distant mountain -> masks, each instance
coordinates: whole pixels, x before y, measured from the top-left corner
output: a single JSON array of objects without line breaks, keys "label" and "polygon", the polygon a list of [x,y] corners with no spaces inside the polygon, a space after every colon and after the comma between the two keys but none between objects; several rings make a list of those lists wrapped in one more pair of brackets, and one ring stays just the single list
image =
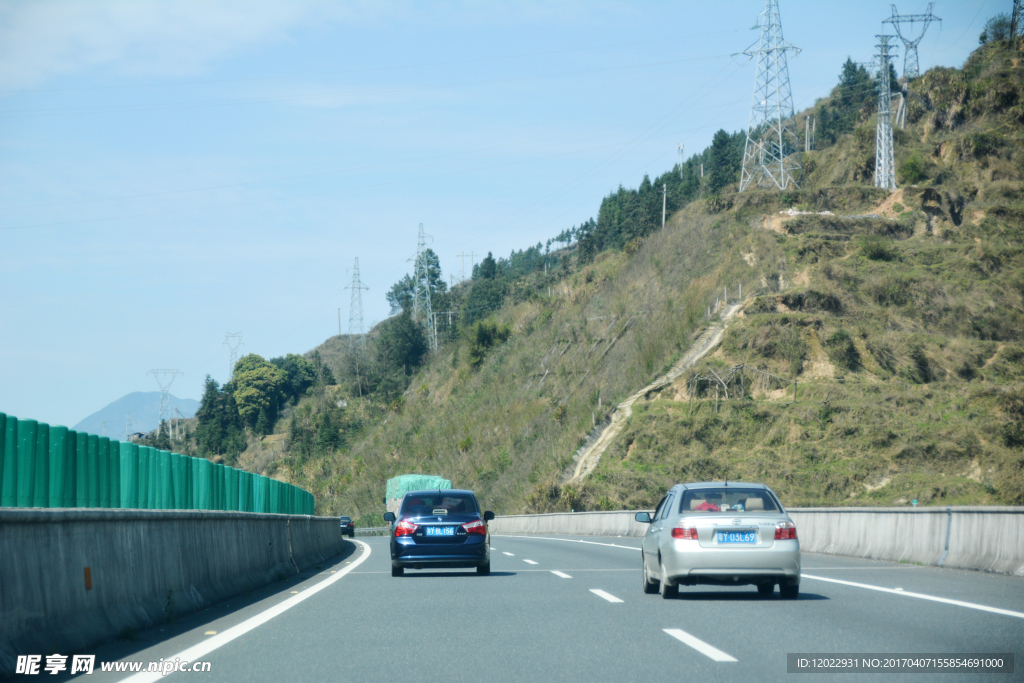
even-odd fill
[{"label": "distant mountain", "polygon": [[[159,424],[160,392],[133,392],[117,400],[82,420],[73,427],[74,430],[103,435],[106,422],[105,434],[112,438],[121,439],[125,436],[127,415],[130,413],[132,421],[132,432],[148,432],[157,428]],[[200,405],[199,401],[191,399],[181,399],[170,394],[171,414],[176,407],[180,417],[193,417]]]}]

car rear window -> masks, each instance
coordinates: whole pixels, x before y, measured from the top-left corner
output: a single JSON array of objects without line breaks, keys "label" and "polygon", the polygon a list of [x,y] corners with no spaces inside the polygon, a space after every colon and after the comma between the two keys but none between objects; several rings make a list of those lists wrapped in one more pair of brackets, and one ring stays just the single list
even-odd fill
[{"label": "car rear window", "polygon": [[[408,516],[440,514],[454,514],[479,512],[475,498],[472,494],[457,494],[441,491],[436,494],[418,494],[405,497],[401,510],[401,515]],[[444,513],[437,513],[436,510],[444,510]]]},{"label": "car rear window", "polygon": [[728,512],[779,512],[779,508],[773,497],[766,489],[748,489],[729,487],[687,490],[682,498],[679,509],[680,513],[684,514]]}]

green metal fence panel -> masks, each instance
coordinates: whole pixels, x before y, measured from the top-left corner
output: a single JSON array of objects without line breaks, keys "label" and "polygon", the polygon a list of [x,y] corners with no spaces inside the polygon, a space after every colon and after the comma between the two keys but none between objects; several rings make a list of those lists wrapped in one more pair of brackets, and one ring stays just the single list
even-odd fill
[{"label": "green metal fence panel", "polygon": [[182,501],[184,490],[184,478],[182,468],[182,455],[175,452],[169,453],[171,478],[171,490],[169,498],[169,505],[168,509],[184,509]]},{"label": "green metal fence panel", "polygon": [[110,461],[110,441],[109,437],[101,436],[98,441],[98,465],[97,469],[98,489],[98,507],[105,508],[109,508],[111,500],[110,495],[110,483],[109,479]]},{"label": "green metal fence panel", "polygon": [[193,461],[193,484],[194,498],[193,509],[206,510],[212,509],[212,490],[211,490],[213,470],[213,463],[203,458],[195,458]]},{"label": "green metal fence panel", "polygon": [[109,496],[111,509],[120,507],[121,500],[120,487],[120,462],[121,442],[112,439],[110,442],[108,466]]},{"label": "green metal fence panel", "polygon": [[36,438],[35,461],[35,472],[33,484],[32,507],[49,507],[49,425],[45,423],[38,423]]},{"label": "green metal fence panel", "polygon": [[238,511],[251,511],[252,504],[251,487],[251,473],[244,471],[238,471]]},{"label": "green metal fence panel", "polygon": [[4,450],[5,454],[2,472],[0,472],[0,507],[15,507],[17,503],[17,475],[18,453],[18,420],[15,416],[5,415]]},{"label": "green metal fence panel", "polygon": [[185,466],[186,478],[186,509],[196,509],[196,506],[194,502],[194,488],[193,483],[195,458],[191,457],[187,457]]},{"label": "green metal fence panel", "polygon": [[225,469],[225,509],[235,511],[239,510],[239,471],[229,467]]},{"label": "green metal fence panel", "polygon": [[88,469],[87,480],[87,499],[88,507],[93,508],[99,507],[99,436],[90,434],[88,437],[87,465]]},{"label": "green metal fence panel", "polygon": [[47,507],[55,508],[64,507],[64,486],[67,475],[66,464],[68,429],[62,426],[51,426],[49,436],[49,471]]},{"label": "green metal fence panel", "polygon": [[170,452],[165,450],[156,450],[156,457],[157,466],[156,470],[157,478],[156,482],[157,492],[157,509],[169,509],[173,508],[173,486],[171,466]]},{"label": "green metal fence panel", "polygon": [[127,509],[135,509],[139,507],[138,477],[139,469],[139,454],[137,444],[123,441],[120,445],[120,508]]},{"label": "green metal fence panel", "polygon": [[16,507],[32,507],[34,490],[36,439],[38,428],[38,422],[30,419],[23,419],[18,421],[17,475]]},{"label": "green metal fence panel", "polygon": [[263,513],[268,512],[268,491],[267,478],[261,475],[255,475],[253,483],[254,497],[254,512]]},{"label": "green metal fence panel", "polygon": [[138,485],[139,496],[138,501],[139,508],[144,509],[148,509],[152,507],[150,503],[150,475],[152,455],[150,447],[140,445],[138,450],[139,456]]},{"label": "green metal fence panel", "polygon": [[0,412],[0,506],[4,506],[4,497],[3,499],[5,464],[6,460],[5,454],[8,452],[6,441],[7,421],[7,414]]},{"label": "green metal fence panel", "polygon": [[63,458],[64,456],[64,478],[62,494],[62,507],[76,507],[77,503],[76,495],[77,491],[77,433],[73,430],[68,430],[65,440]]},{"label": "green metal fence panel", "polygon": [[76,464],[76,507],[88,507],[88,434],[83,432],[76,432],[75,452]]}]

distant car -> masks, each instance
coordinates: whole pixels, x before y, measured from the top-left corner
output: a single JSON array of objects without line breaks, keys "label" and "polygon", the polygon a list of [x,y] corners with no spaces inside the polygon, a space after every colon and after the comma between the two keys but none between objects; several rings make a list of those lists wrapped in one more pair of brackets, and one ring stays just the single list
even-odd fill
[{"label": "distant car", "polygon": [[486,575],[490,573],[489,535],[487,522],[495,518],[492,511],[482,512],[472,491],[449,489],[412,491],[404,495],[397,517],[392,511],[384,514],[385,521],[393,522],[390,543],[393,577],[402,576],[407,568],[417,569],[432,568],[476,568],[477,574]]},{"label": "distant car", "polygon": [[354,529],[355,531],[354,523],[349,516],[340,516],[340,523],[341,531],[343,535],[347,535],[351,538],[354,537]]},{"label": "distant car", "polygon": [[651,523],[642,541],[643,588],[645,593],[660,592],[664,598],[676,597],[680,585],[714,584],[719,585],[756,585],[760,595],[770,596],[778,584],[782,598],[795,599],[799,596],[800,574],[800,550],[795,525],[772,490],[761,484],[733,482],[679,484],[671,488],[659,504],[653,516],[646,512],[635,513],[636,522]]}]

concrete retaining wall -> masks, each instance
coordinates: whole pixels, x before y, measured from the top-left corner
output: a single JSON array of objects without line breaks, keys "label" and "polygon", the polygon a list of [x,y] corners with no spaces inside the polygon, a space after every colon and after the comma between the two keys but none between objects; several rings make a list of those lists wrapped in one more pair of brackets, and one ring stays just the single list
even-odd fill
[{"label": "concrete retaining wall", "polygon": [[[141,629],[166,620],[170,609],[178,615],[197,610],[217,601],[266,584],[336,555],[346,547],[336,518],[233,512],[75,509],[4,509],[0,509],[0,677],[14,673],[16,654],[88,653],[88,648],[132,628]],[[91,589],[86,582],[87,567]]]},{"label": "concrete retaining wall", "polygon": [[[952,507],[948,508],[793,508],[787,510],[796,523],[802,549],[807,552],[841,555],[1006,573],[1024,576],[1024,507]],[[498,517],[490,523],[491,533],[498,534],[642,536],[649,525],[634,522],[635,511],[560,513]]]}]

